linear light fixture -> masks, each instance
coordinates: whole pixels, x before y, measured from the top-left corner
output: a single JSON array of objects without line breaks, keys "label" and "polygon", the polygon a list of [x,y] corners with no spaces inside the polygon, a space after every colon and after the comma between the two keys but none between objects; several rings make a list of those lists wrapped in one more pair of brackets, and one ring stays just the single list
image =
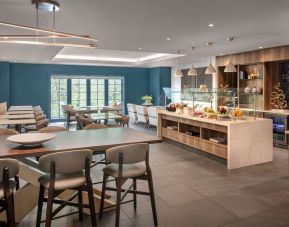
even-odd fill
[{"label": "linear light fixture", "polygon": [[[36,15],[36,27],[33,27],[4,22],[0,22],[0,26],[4,26],[19,29],[33,31],[37,33],[34,35],[29,34],[10,35],[12,34],[6,35],[0,35],[0,43],[20,44],[43,45],[69,47],[95,48],[97,46],[93,43],[98,41],[98,40],[94,38],[87,35],[83,36],[81,35],[62,32],[56,31],[55,26],[55,12],[59,10],[60,4],[53,0],[32,0],[32,2],[36,7],[37,14]],[[45,10],[43,11],[53,12],[53,30],[38,28],[38,10]],[[76,40],[81,41],[88,41],[93,42],[89,44],[74,43],[64,42],[57,42],[55,38],[60,38],[64,39],[67,38]],[[38,40],[44,38],[53,40],[51,41],[43,42]],[[35,39],[33,40],[26,40],[28,39]],[[41,35],[39,33],[45,33]]]},{"label": "linear light fixture", "polygon": [[148,55],[148,56],[140,58],[127,58],[109,57],[94,56],[76,55],[71,55],[59,54],[54,57],[54,59],[61,59],[76,60],[80,60],[99,61],[118,62],[122,62],[137,63],[155,59],[163,57],[168,55],[169,54],[158,53],[156,54]]}]

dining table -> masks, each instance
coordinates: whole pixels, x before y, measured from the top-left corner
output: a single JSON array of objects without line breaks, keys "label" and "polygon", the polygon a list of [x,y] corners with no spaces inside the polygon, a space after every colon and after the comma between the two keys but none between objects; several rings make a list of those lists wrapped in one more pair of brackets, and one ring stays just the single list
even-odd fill
[{"label": "dining table", "polygon": [[33,107],[31,106],[10,106],[8,110],[9,111],[33,111]]},{"label": "dining table", "polygon": [[[47,154],[65,151],[68,152],[72,150],[90,149],[94,151],[94,153],[102,152],[112,147],[138,143],[146,143],[153,144],[162,142],[162,140],[152,135],[143,132],[128,128],[107,128],[103,129],[69,131],[61,132],[53,132],[56,136],[55,138],[40,145],[34,146],[25,146],[8,141],[6,136],[0,136],[0,158],[12,158],[20,160],[20,165],[19,178],[26,182],[20,189],[16,191],[14,196],[15,206],[15,217],[17,224],[37,205],[39,188],[38,178],[44,174],[44,173],[39,170],[38,163],[34,157],[38,157]],[[94,198],[95,206],[99,213],[100,195],[100,191],[94,186]],[[58,196],[61,199],[67,199],[71,197],[74,192],[70,190],[67,190]],[[110,195],[106,195],[105,206],[110,206],[115,204]],[[87,200],[87,195],[83,194],[84,204]],[[1,214],[0,219],[5,219],[5,214]],[[94,169],[91,171],[102,171],[98,169]]]},{"label": "dining table", "polygon": [[35,117],[35,115],[33,114],[16,114],[12,115],[8,114],[1,114],[0,117],[0,119],[34,119]]},{"label": "dining table", "polygon": [[34,111],[32,110],[16,110],[18,111],[14,110],[16,111],[8,111],[3,114],[8,115],[15,115],[30,114],[34,114]]},{"label": "dining table", "polygon": [[110,120],[121,119],[122,117],[123,116],[114,113],[108,112],[104,112],[106,113],[87,113],[83,115],[85,116],[92,119],[95,122],[99,122],[103,120],[105,124],[107,124],[109,119]]}]

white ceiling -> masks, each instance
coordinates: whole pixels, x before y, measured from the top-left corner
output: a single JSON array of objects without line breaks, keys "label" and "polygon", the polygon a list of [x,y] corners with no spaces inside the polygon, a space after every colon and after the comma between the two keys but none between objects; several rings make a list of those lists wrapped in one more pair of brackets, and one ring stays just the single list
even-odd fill
[{"label": "white ceiling", "polygon": [[[206,45],[207,41],[213,41],[212,55],[228,54],[229,48],[227,37],[232,36],[237,37],[232,46],[233,53],[256,49],[260,46],[269,47],[289,44],[289,0],[283,0],[150,0],[59,0],[61,8],[56,17],[56,29],[65,32],[91,35],[99,39],[98,46],[101,50],[110,50],[110,57],[114,57],[115,51],[123,51],[123,57],[127,57],[129,52],[162,53],[175,54],[177,49],[181,49],[183,54],[188,55],[180,60],[182,64],[190,63],[192,57],[190,49],[192,45],[197,47],[194,56],[194,62],[207,62],[210,51]],[[61,60],[52,60],[63,48],[53,47],[0,44],[0,59],[21,62],[50,63],[71,63],[111,65],[124,65],[118,62]],[[35,25],[35,10],[29,0],[0,0],[0,21],[33,26]],[[52,16],[45,12],[40,12],[40,26],[44,28],[51,28],[52,22]],[[175,60],[169,60],[157,59],[157,62],[141,62],[141,66],[162,66],[175,63]],[[77,49],[70,50],[66,48],[62,51],[70,51],[75,55],[79,55]],[[6,29],[0,26],[0,34],[6,33]],[[215,28],[209,28],[208,23],[215,23]],[[97,50],[94,55],[98,56]],[[133,54],[137,57],[139,53]],[[167,41],[168,36],[171,40]]]}]

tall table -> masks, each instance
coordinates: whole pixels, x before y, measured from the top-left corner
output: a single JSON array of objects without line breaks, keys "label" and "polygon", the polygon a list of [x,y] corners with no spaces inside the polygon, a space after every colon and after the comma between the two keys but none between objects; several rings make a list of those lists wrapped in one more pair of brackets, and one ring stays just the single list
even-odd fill
[{"label": "tall table", "polygon": [[[14,199],[15,201],[15,208],[16,222],[20,222],[37,204],[38,200],[38,196],[39,184],[37,180],[43,173],[37,169],[38,163],[27,160],[26,157],[31,157],[40,156],[46,154],[77,149],[92,149],[95,151],[102,151],[115,146],[139,143],[147,143],[151,144],[156,143],[161,143],[162,140],[146,133],[127,128],[106,128],[108,129],[86,130],[59,132],[53,134],[56,134],[56,138],[46,143],[39,147],[24,147],[7,141],[7,136],[0,136],[0,158],[15,158],[21,161],[19,177],[28,183],[16,191]],[[98,209],[100,200],[100,192],[96,189],[94,189],[94,198],[96,206]],[[67,198],[70,193],[66,191],[59,196],[62,198]],[[110,200],[106,199],[106,205],[110,205],[114,203]],[[0,217],[3,218],[4,215]]]}]

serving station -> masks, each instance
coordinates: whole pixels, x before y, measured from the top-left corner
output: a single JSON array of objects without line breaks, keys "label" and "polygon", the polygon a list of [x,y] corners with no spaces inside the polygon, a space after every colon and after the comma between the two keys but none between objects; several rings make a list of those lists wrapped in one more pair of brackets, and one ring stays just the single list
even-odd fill
[{"label": "serving station", "polygon": [[239,120],[233,120],[223,121],[215,119],[209,119],[163,110],[158,111],[158,138],[166,138],[213,155],[217,156],[227,161],[227,168],[232,169],[264,163],[273,161],[272,119],[246,117],[245,119]]}]

